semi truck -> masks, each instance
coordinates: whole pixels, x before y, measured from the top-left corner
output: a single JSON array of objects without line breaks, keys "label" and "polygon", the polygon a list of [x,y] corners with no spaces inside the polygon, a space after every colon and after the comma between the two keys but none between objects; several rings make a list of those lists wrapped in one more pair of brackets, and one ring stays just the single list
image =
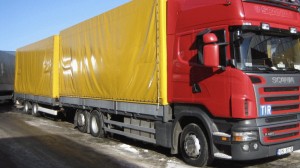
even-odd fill
[{"label": "semi truck", "polygon": [[13,99],[14,82],[15,58],[15,52],[13,51],[0,51],[0,100],[3,101],[12,101]]},{"label": "semi truck", "polygon": [[[30,46],[17,50],[15,90],[15,100],[23,104],[25,111],[30,111],[34,114],[47,113],[54,115],[61,113],[74,113],[74,124],[80,131],[96,137],[103,137],[108,134],[116,134],[164,147],[169,148],[172,154],[180,154],[185,162],[194,166],[203,166],[210,163],[215,158],[234,160],[251,160],[273,156],[281,156],[300,149],[300,38],[300,2],[296,0],[169,0],[133,0],[121,6],[61,31],[58,42],[52,44],[50,57],[59,58],[54,60],[48,60],[44,55],[46,51],[37,48],[33,49],[34,56],[22,57]],[[53,86],[57,92],[47,100],[42,92],[51,90]],[[50,73],[44,76],[31,73]],[[24,91],[18,90],[22,86]],[[41,58],[45,60],[34,61]],[[36,91],[29,92],[31,88]]]}]

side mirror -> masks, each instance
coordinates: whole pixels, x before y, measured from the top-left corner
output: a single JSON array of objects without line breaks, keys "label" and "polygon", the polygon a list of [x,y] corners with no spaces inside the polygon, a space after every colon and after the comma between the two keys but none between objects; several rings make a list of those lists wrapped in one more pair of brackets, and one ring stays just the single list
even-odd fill
[{"label": "side mirror", "polygon": [[214,33],[210,33],[203,35],[203,40],[204,44],[203,49],[203,62],[204,66],[211,67],[219,67],[219,44],[217,44],[218,40],[218,39]]}]

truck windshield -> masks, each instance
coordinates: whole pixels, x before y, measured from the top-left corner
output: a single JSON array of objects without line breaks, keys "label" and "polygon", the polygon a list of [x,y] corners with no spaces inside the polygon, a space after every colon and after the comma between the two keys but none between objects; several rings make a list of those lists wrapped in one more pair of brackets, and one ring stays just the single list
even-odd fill
[{"label": "truck windshield", "polygon": [[239,31],[235,32],[234,39],[234,47],[236,64],[237,68],[238,68],[244,71],[257,71],[270,72],[299,73],[300,69],[300,41],[299,37],[285,36],[266,35],[254,32],[248,32],[242,33]]}]

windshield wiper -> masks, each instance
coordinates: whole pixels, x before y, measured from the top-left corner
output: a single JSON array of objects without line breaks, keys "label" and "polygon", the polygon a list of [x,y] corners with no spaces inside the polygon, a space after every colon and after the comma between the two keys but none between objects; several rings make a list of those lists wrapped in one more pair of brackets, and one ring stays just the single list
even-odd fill
[{"label": "windshield wiper", "polygon": [[300,71],[300,70],[292,68],[289,68],[285,70],[288,72],[299,73]]},{"label": "windshield wiper", "polygon": [[260,72],[265,73],[273,73],[276,71],[271,68],[266,66],[254,66],[252,67],[247,67],[244,69],[243,70],[247,72],[258,72],[262,73]]},{"label": "windshield wiper", "polygon": [[272,68],[268,66],[260,65],[261,66],[257,65],[253,67],[256,68],[260,71],[266,72],[270,73],[268,72],[274,72],[276,71]]}]

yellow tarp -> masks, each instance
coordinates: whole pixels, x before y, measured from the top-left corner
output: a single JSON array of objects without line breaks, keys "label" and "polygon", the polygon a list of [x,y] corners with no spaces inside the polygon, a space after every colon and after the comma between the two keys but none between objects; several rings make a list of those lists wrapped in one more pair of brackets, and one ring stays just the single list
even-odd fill
[{"label": "yellow tarp", "polygon": [[154,104],[156,103],[167,104],[167,90],[166,35],[166,0],[134,0],[129,3],[64,30],[60,34],[61,39],[60,60],[60,96],[88,98],[135,102]]},{"label": "yellow tarp", "polygon": [[49,97],[52,98],[58,98],[59,87],[58,78],[59,54],[59,36],[53,36],[48,38],[26,46],[21,48],[17,49],[16,59],[15,82],[15,92],[18,93]]}]

